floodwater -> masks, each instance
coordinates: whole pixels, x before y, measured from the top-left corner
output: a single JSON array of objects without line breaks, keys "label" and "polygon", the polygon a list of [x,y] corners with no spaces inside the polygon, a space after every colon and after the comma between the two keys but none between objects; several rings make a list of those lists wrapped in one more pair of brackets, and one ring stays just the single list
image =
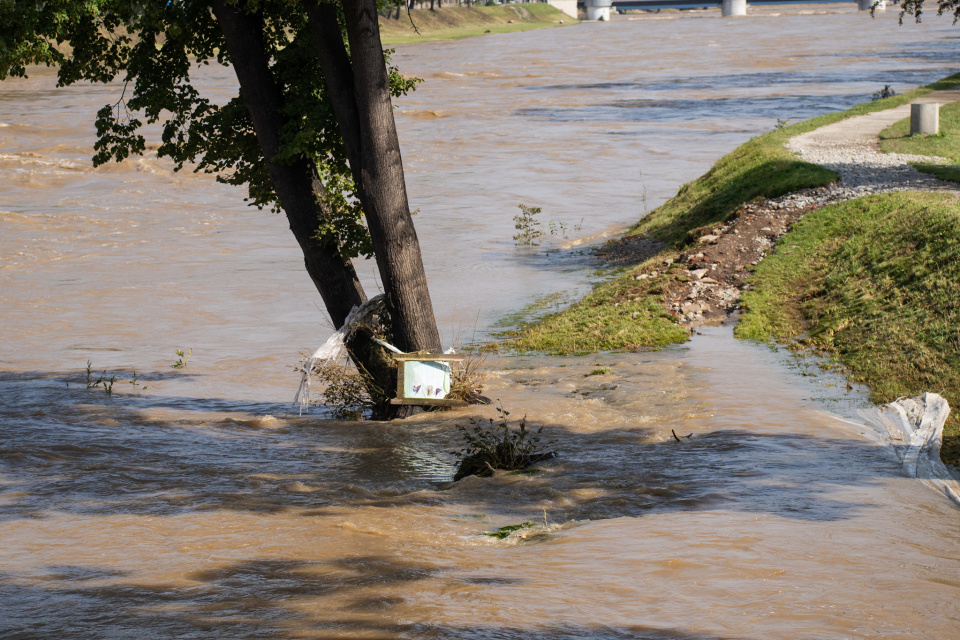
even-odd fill
[{"label": "floodwater", "polygon": [[[194,174],[175,174],[155,156],[91,170],[94,111],[117,96],[115,85],[54,90],[51,72],[40,69],[27,81],[4,81],[0,97],[0,523],[0,638],[63,638],[959,638],[960,514],[945,498],[902,476],[895,455],[851,425],[864,394],[763,346],[739,343],[722,327],[661,353],[489,359],[489,393],[516,417],[526,414],[561,455],[532,474],[450,482],[460,423],[496,415],[491,407],[422,416],[394,424],[350,423],[286,415],[297,380],[291,367],[328,332],[283,218],[242,207],[242,192]],[[850,10],[804,15],[766,10],[742,20],[721,20],[714,11],[397,48],[394,61],[425,84],[399,103],[398,117],[411,193],[438,316],[446,341],[486,335],[494,319],[544,293],[581,290],[590,279],[590,263],[576,248],[633,221],[738,143],[777,124],[852,105],[888,83],[900,91],[954,72],[960,41],[947,19],[897,27],[895,15],[870,18]],[[518,203],[543,207],[542,220],[567,227],[535,250],[514,247],[512,218]],[[205,70],[199,82],[222,98],[233,90],[229,71]],[[88,359],[94,378],[116,376],[112,394],[85,385]],[[501,541],[481,534],[526,521],[532,524]],[[173,369],[177,348],[192,353],[185,368]],[[375,291],[372,264],[358,265]]]}]

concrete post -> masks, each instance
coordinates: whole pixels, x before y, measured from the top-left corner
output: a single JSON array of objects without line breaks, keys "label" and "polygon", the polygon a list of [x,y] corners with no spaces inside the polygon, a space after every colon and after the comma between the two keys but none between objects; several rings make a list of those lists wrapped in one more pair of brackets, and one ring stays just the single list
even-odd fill
[{"label": "concrete post", "polygon": [[722,0],[722,16],[745,16],[747,11],[747,4],[746,0]]},{"label": "concrete post", "polygon": [[858,6],[861,11],[870,11],[873,7],[874,4],[876,4],[876,11],[886,11],[886,0],[858,0]]},{"label": "concrete post", "polygon": [[935,103],[929,103],[925,104],[911,104],[910,129],[910,134],[932,135],[939,133],[939,109],[940,105]]},{"label": "concrete post", "polygon": [[610,21],[610,9],[613,0],[586,0],[586,16],[588,21]]}]

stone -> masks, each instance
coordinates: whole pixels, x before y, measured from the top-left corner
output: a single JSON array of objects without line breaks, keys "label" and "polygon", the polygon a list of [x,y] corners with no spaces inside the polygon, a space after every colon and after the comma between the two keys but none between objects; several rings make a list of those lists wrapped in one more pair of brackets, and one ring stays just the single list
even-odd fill
[{"label": "stone", "polygon": [[708,270],[706,269],[696,269],[689,272],[691,276],[698,280],[702,278],[707,274]]},{"label": "stone", "polygon": [[716,242],[720,237],[716,235],[709,234],[699,237],[699,244],[712,244]]}]

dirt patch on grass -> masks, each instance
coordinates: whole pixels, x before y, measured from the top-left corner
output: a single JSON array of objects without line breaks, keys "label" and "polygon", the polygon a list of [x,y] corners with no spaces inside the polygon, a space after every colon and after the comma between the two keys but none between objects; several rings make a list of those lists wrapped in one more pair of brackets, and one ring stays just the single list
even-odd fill
[{"label": "dirt patch on grass", "polygon": [[[652,290],[660,294],[663,307],[686,326],[713,325],[722,323],[739,310],[739,299],[754,266],[773,250],[779,238],[788,232],[790,226],[809,212],[837,200],[841,195],[836,188],[823,187],[802,191],[779,198],[741,205],[725,222],[691,230],[688,235],[688,244],[683,250],[671,256],[663,254],[660,263],[648,264],[633,275],[634,280],[643,281]],[[639,262],[650,259],[659,243],[643,236],[631,236],[609,244],[601,250],[600,256],[606,259]]]}]

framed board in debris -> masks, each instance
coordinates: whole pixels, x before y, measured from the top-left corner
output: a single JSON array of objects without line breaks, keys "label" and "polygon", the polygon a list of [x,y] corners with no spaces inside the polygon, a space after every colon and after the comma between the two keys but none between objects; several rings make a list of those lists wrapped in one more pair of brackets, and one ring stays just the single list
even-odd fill
[{"label": "framed board in debris", "polygon": [[442,406],[466,406],[465,401],[445,398],[450,390],[452,372],[450,363],[463,361],[466,356],[453,354],[402,353],[393,356],[398,363],[397,397],[391,400],[391,404]]}]

